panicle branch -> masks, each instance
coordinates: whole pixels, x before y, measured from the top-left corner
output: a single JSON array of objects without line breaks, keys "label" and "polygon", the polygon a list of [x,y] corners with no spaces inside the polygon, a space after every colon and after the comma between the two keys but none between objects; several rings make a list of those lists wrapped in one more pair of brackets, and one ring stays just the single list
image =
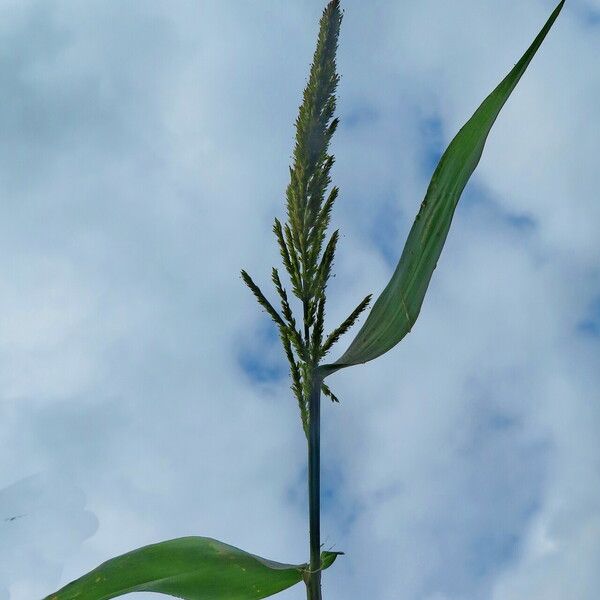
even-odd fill
[{"label": "panicle branch", "polygon": [[334,330],[327,338],[322,346],[320,358],[324,357],[325,355],[338,340],[345,333],[352,327],[360,315],[369,305],[372,296],[369,293],[361,302],[339,327]]}]

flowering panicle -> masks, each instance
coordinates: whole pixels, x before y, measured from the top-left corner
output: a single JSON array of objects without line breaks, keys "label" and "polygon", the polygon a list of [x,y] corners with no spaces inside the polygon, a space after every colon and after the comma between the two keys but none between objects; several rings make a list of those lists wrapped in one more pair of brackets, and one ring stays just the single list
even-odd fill
[{"label": "flowering panicle", "polygon": [[[281,315],[271,304],[246,272],[242,270],[242,278],[279,328],[281,340],[290,365],[293,392],[298,401],[304,430],[308,431],[308,401],[313,370],[338,339],[353,325],[370,301],[368,295],[340,326],[324,339],[324,325],[327,283],[331,274],[339,233],[335,230],[325,244],[333,205],[339,194],[338,188],[334,186],[325,199],[327,189],[331,182],[330,173],[335,159],[328,151],[330,141],[340,121],[334,117],[336,105],[335,93],[339,80],[336,70],[336,54],[342,17],[339,0],[332,0],[324,10],[320,22],[318,40],[298,116],[295,122],[296,135],[289,183],[286,190],[287,223],[282,224],[276,217],[273,227],[284,267],[288,274],[292,293],[302,305],[302,329],[298,329],[287,294],[276,268],[272,269],[272,280],[280,299]],[[337,403],[337,398],[323,382],[321,391]]]}]

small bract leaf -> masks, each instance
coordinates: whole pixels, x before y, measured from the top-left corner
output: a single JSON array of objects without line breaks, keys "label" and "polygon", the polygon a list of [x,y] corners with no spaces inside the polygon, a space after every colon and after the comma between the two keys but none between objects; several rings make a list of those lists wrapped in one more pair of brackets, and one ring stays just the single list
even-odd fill
[{"label": "small bract leaf", "polygon": [[322,569],[324,570],[331,566],[335,561],[337,557],[344,554],[343,552],[325,551],[321,553]]},{"label": "small bract leaf", "polygon": [[[185,537],[146,546],[109,560],[80,578],[68,584],[57,592],[48,596],[44,600],[105,600],[133,592],[157,592],[189,600],[259,600],[286,589],[300,582],[307,564],[295,565],[273,562],[210,538],[200,537]],[[339,552],[322,552],[323,568],[330,567]]]},{"label": "small bract leaf", "polygon": [[390,350],[410,331],[418,316],[432,275],[445,242],[456,206],[465,186],[480,160],[488,134],[498,115],[537,51],[564,5],[564,0],[556,8],[532,44],[508,75],[484,101],[452,141],[444,153],[435,171],[418,214],[411,229],[397,267],[390,281],[373,306],[364,324],[344,354],[334,363],[321,366],[321,373],[324,377],[340,369],[372,360]]}]

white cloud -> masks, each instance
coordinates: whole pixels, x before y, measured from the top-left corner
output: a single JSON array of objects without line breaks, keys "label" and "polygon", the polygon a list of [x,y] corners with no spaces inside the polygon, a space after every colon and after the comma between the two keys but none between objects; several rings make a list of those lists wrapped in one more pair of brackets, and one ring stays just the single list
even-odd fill
[{"label": "white cloud", "polygon": [[[0,487],[47,468],[73,483],[51,497],[56,514],[48,540],[73,531],[69,546],[50,564],[19,528],[10,543],[0,539],[0,557],[17,542],[27,549],[16,564],[0,561],[0,585],[11,600],[38,597],[116,554],[146,543],[181,535],[209,535],[276,560],[301,562],[307,555],[303,434],[286,379],[253,382],[240,358],[258,350],[268,371],[278,372],[279,349],[237,273],[244,266],[267,288],[270,267],[280,261],[270,231],[273,216],[284,216],[283,200],[295,117],[312,52],[321,5],[307,2],[199,3],[181,2],[2,3],[0,177],[5,199],[0,208],[0,441]],[[347,552],[324,576],[327,599],[362,597],[417,600],[593,599],[597,596],[599,478],[598,337],[580,328],[600,294],[595,168],[598,122],[597,26],[589,23],[598,3],[572,2],[566,8],[495,127],[481,165],[463,200],[418,323],[406,341],[378,362],[335,375],[330,382],[343,404],[324,407],[324,542]],[[340,44],[340,129],[336,135],[334,180],[342,189],[333,220],[343,233],[330,292],[329,324],[342,319],[368,291],[377,293],[387,280],[428,181],[434,157],[526,47],[553,7],[553,2],[427,1],[413,5],[347,0]],[[305,597],[299,586],[280,598]],[[93,534],[88,510],[98,518],[98,530]]]},{"label": "white cloud", "polygon": [[[0,522],[2,558],[0,562],[0,597],[11,598],[13,593],[20,597],[39,597],[45,593],[47,581],[57,581],[61,573],[62,564],[71,557],[83,541],[94,533],[97,528],[97,521],[94,515],[84,509],[85,497],[81,490],[58,473],[44,473],[28,477],[0,490]],[[32,569],[35,569],[36,576],[32,578]]]}]

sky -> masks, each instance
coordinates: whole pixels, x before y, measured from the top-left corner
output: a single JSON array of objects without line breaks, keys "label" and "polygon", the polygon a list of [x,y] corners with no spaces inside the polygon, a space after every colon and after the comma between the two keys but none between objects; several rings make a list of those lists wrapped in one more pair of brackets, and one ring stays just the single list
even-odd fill
[{"label": "sky", "polygon": [[[39,599],[113,556],[152,542],[188,535],[209,536],[279,562],[303,563],[308,557],[305,442],[278,338],[238,276],[244,267],[274,299],[268,276],[280,258],[271,230],[274,217],[285,218],[284,195],[293,145],[294,123],[313,52],[323,1],[1,0],[0,13],[0,600]],[[600,1],[570,0],[493,128],[481,163],[465,191],[418,321],[403,342],[377,361],[337,373],[329,381],[341,404],[323,404],[322,450],[323,492],[322,539],[326,548],[346,552],[323,576],[326,600],[596,600],[600,592],[600,208],[597,183],[600,124]],[[522,54],[554,8],[554,0],[428,0],[411,2],[345,0],[338,58],[340,126],[333,141],[333,182],[341,188],[332,221],[341,231],[325,326],[336,326],[367,293],[379,294],[391,275],[438,158],[455,133]],[[301,585],[280,594],[282,600],[305,598]],[[335,359],[352,339],[348,333],[331,355]]]}]

